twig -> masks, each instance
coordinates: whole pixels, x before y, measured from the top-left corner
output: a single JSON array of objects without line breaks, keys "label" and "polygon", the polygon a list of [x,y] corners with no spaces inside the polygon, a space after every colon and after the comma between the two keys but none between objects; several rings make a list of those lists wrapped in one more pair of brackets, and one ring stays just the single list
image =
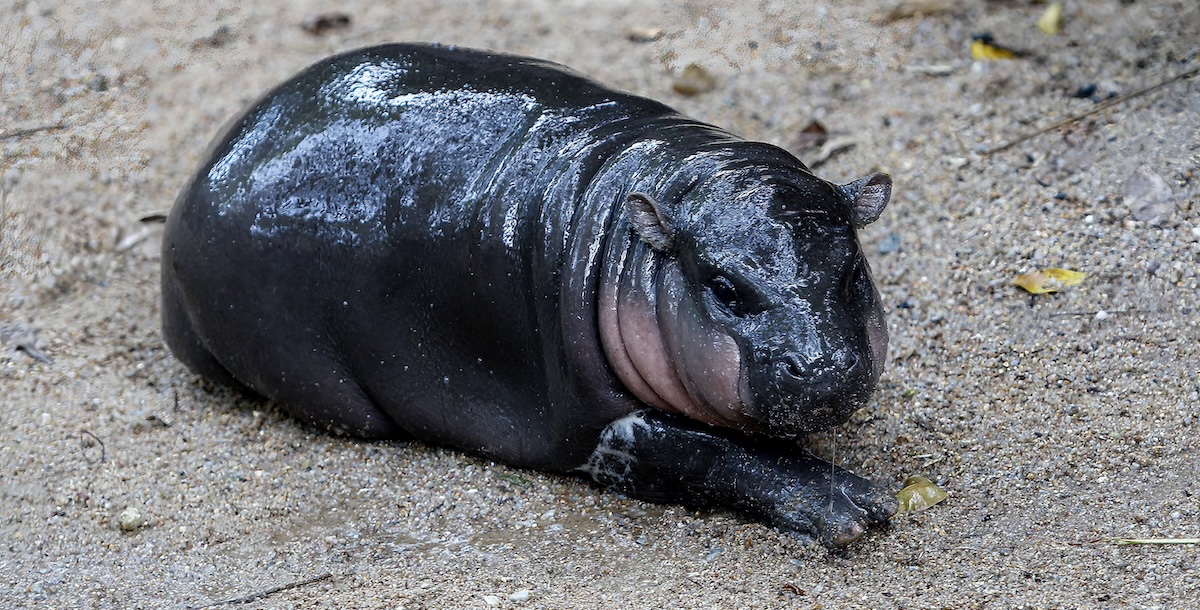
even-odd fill
[{"label": "twig", "polygon": [[211,603],[203,606],[189,608],[191,610],[201,610],[218,606],[249,603],[269,596],[280,592],[313,584],[328,579],[332,578],[332,573],[328,572],[300,581],[297,581],[278,586],[259,592],[249,595]]},{"label": "twig", "polygon": [[[105,445],[102,440],[98,438],[95,434],[85,429],[80,429],[80,438],[81,446],[83,446],[83,454],[85,459],[89,464],[102,463],[106,461],[106,450]],[[85,442],[85,435],[94,440],[101,447],[101,455],[99,460],[92,460],[88,458]]]},{"label": "twig", "polygon": [[1161,82],[1126,95],[1113,98],[1097,104],[1094,108],[1086,112],[1060,120],[1046,127],[1019,137],[1002,145],[983,152],[982,154],[986,156],[1001,152],[1026,141],[1103,111],[1111,107],[1142,96],[1184,79],[1200,74],[1200,68],[1195,68]]},{"label": "twig", "polygon": [[53,361],[43,352],[31,343],[18,343],[15,348],[15,350],[24,352],[30,357],[44,364],[48,365],[53,364]]},{"label": "twig", "polygon": [[1164,545],[1187,544],[1200,544],[1200,538],[1159,538],[1139,539],[1117,538],[1104,538],[1100,541],[1121,545]]},{"label": "twig", "polygon": [[810,169],[814,169],[822,165],[834,156],[851,148],[857,145],[857,140],[850,137],[828,139],[820,148],[815,157],[809,160],[807,164]]},{"label": "twig", "polygon": [[[1102,310],[1097,310],[1095,311],[1082,311],[1060,312],[1054,312],[1047,315],[1050,317],[1059,317],[1064,316],[1079,317],[1084,316],[1093,317],[1099,314]],[[1126,309],[1117,311],[1104,311],[1109,315],[1114,315],[1130,313],[1139,311],[1135,308]]]},{"label": "twig", "polygon": [[44,125],[25,128],[20,128],[5,132],[0,132],[0,140],[19,138],[46,131],[54,131],[66,129],[69,126],[65,123],[55,123],[57,124]]}]

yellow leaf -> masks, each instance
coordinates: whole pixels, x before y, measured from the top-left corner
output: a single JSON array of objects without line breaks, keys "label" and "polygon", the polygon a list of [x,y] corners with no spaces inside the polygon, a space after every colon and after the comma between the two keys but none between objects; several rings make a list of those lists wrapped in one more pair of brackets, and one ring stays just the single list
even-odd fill
[{"label": "yellow leaf", "polygon": [[1061,32],[1063,19],[1063,8],[1061,2],[1051,2],[1046,8],[1038,20],[1037,25],[1040,30],[1047,34],[1054,35]]},{"label": "yellow leaf", "polygon": [[1016,57],[1016,53],[1009,49],[992,44],[982,39],[977,39],[972,42],[970,50],[972,58],[976,60],[993,60],[1012,59]]},{"label": "yellow leaf", "polygon": [[1087,277],[1086,273],[1056,268],[1046,268],[1032,273],[1018,275],[1011,283],[1033,294],[1042,294],[1056,292],[1063,288],[1080,284]]},{"label": "yellow leaf", "polygon": [[896,495],[899,505],[897,514],[920,511],[930,507],[944,500],[949,495],[926,478],[921,476],[911,476],[906,479],[903,487]]},{"label": "yellow leaf", "polygon": [[1047,268],[1042,270],[1042,273],[1059,282],[1064,287],[1078,285],[1087,277],[1087,273],[1072,271],[1072,270],[1057,268]]}]

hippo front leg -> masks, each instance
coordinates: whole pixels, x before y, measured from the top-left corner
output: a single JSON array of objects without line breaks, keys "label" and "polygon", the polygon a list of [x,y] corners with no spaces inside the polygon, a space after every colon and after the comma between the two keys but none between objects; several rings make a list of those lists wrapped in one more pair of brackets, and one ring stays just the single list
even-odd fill
[{"label": "hippo front leg", "polygon": [[828,546],[844,546],[862,535],[868,525],[886,522],[898,508],[895,498],[873,483],[800,450],[774,441],[729,434],[668,414],[648,410],[635,413],[607,425],[594,452],[579,470],[588,473],[597,483],[642,500],[701,506],[730,506],[782,528],[813,536]]}]

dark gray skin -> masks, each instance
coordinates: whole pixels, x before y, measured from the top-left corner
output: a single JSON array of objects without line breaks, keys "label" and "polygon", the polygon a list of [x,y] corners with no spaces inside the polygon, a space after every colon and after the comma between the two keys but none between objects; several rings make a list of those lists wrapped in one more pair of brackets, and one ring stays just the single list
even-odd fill
[{"label": "dark gray skin", "polygon": [[516,466],[586,474],[602,485],[650,501],[730,507],[833,545],[846,544],[895,512],[895,500],[878,486],[805,453],[789,439],[843,422],[867,401],[883,366],[887,327],[855,230],[878,217],[890,195],[891,178],[879,173],[841,187],[818,178],[789,153],[681,116],[663,104],[615,91],[555,64],[529,58],[436,46],[400,44],[357,50],[321,61],[272,91],[227,128],[168,216],[162,260],[164,334],[171,349],[193,372],[267,396],[304,421],[367,438],[415,438],[472,451]]}]

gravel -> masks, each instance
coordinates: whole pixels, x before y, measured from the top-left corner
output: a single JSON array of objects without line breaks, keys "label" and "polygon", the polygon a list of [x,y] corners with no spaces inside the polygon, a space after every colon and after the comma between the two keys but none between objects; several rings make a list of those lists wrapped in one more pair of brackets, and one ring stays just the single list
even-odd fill
[{"label": "gravel", "polygon": [[[0,185],[4,197],[0,294],[0,589],[7,605],[44,608],[180,608],[254,596],[254,607],[419,608],[782,607],[825,608],[1200,608],[1197,546],[1118,546],[1104,539],[1200,536],[1200,494],[1196,407],[1200,399],[1200,77],[1186,78],[993,154],[987,152],[1044,126],[1200,67],[1200,9],[1193,0],[1066,2],[1062,35],[1037,30],[1044,3],[970,1],[890,20],[896,2],[465,2],[341,2],[351,24],[310,35],[300,24],[329,8],[319,3],[18,2],[0,15]],[[158,227],[138,220],[168,207],[223,122],[275,82],[337,50],[391,40],[431,40],[543,56],[752,138],[791,147],[812,120],[857,144],[831,156],[817,173],[840,183],[879,169],[896,178],[894,202],[862,235],[892,326],[891,359],[876,398],[847,425],[810,438],[811,450],[896,489],[909,474],[925,475],[951,494],[948,500],[836,552],[728,513],[640,503],[597,490],[580,480],[523,471],[433,446],[336,438],[288,419],[274,406],[195,378],[165,350],[158,327]],[[1083,284],[1032,298],[1009,284],[1016,275],[1049,266],[1087,272]],[[1012,61],[973,62],[967,49],[979,31],[1026,54]],[[671,91],[675,76],[693,62],[715,79],[714,90],[686,97]]]}]

